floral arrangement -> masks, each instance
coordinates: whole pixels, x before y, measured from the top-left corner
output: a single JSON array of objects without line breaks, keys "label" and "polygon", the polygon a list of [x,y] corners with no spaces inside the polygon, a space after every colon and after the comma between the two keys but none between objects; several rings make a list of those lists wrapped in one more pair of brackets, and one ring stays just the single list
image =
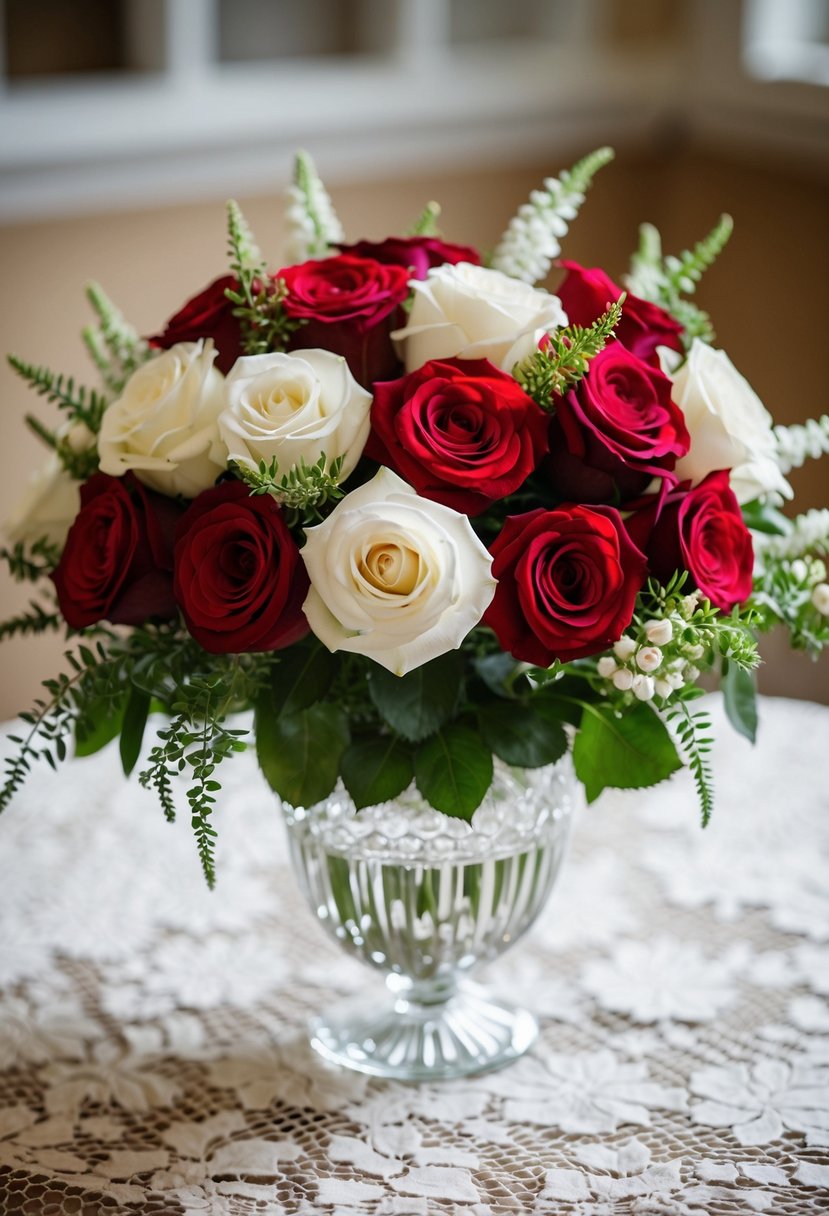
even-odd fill
[{"label": "floral arrangement", "polygon": [[[181,774],[205,875],[213,884],[219,764],[253,738],[263,773],[278,794],[294,805],[313,805],[342,781],[358,809],[394,798],[414,780],[427,802],[448,815],[470,819],[493,780],[493,757],[524,768],[554,763],[568,748],[591,801],[606,787],[650,786],[689,764],[706,821],[712,806],[709,719],[695,707],[701,672],[718,672],[732,724],[753,738],[756,633],[782,622],[795,645],[815,653],[829,640],[829,510],[789,520],[780,513],[789,468],[829,449],[829,418],[775,430],[766,409],[714,340],[710,320],[691,300],[695,285],[729,238],[728,216],[688,253],[664,257],[656,230],[646,224],[624,290],[602,271],[564,260],[557,295],[541,288],[596,171],[612,156],[602,148],[532,194],[489,257],[440,237],[432,203],[405,236],[348,244],[310,158],[300,153],[289,201],[292,264],[268,271],[237,204],[229,203],[230,272],[194,296],[154,337],[140,338],[96,285],[87,291],[98,322],[82,334],[103,385],[94,390],[12,357],[14,369],[64,414],[58,426],[27,420],[52,451],[8,530],[5,558],[15,578],[40,582],[43,593],[0,636],[66,628],[68,671],[46,684],[8,763],[2,809],[36,761],[90,754],[118,735],[126,775],[141,761],[140,782],[156,791],[170,820]],[[153,746],[141,746],[150,714],[158,730]]]}]

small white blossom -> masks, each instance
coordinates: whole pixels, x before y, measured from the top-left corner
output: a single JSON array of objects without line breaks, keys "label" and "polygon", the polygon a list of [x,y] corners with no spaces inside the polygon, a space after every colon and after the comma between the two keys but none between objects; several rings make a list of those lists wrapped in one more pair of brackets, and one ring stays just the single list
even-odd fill
[{"label": "small white blossom", "polygon": [[621,668],[615,672],[612,678],[612,682],[617,689],[621,691],[628,691],[632,687],[634,680],[633,673],[627,669]]},{"label": "small white blossom", "polygon": [[685,645],[684,651],[688,658],[695,660],[702,658],[705,652],[705,647],[701,644],[698,643],[694,644]]},{"label": "small white blossom", "polygon": [[611,678],[618,669],[616,662],[611,656],[604,656],[598,660],[597,666],[598,674],[604,678]]},{"label": "small white blossom", "polygon": [[654,686],[656,694],[665,699],[669,698],[674,689],[672,684],[667,678],[657,678],[654,682]]},{"label": "small white blossom", "polygon": [[686,618],[690,619],[696,610],[699,602],[700,596],[698,591],[694,591],[682,598],[680,606],[680,611]]},{"label": "small white blossom", "polygon": [[664,646],[672,640],[673,636],[673,626],[671,620],[666,618],[664,619],[655,619],[648,621],[645,625],[645,633],[649,642],[655,646]]},{"label": "small white blossom", "polygon": [[824,616],[829,616],[829,583],[822,582],[813,589],[811,597],[811,602],[820,614]]},{"label": "small white blossom", "polygon": [[683,687],[685,681],[681,670],[668,671],[664,678],[665,682],[673,689],[679,689]]},{"label": "small white blossom", "polygon": [[632,656],[636,649],[636,644],[633,638],[627,635],[623,635],[613,646],[613,650],[618,659],[623,662],[628,660]]},{"label": "small white blossom", "polygon": [[648,675],[638,674],[633,677],[632,685],[632,689],[637,699],[641,701],[651,701],[654,695],[655,687],[653,678]]},{"label": "small white blossom", "polygon": [[656,645],[640,648],[636,654],[635,659],[636,665],[644,672],[649,673],[654,671],[661,665],[663,656],[660,648]]},{"label": "small white blossom", "polygon": [[689,664],[685,669],[685,678],[687,682],[692,683],[698,679],[700,673],[697,667],[691,664]]}]

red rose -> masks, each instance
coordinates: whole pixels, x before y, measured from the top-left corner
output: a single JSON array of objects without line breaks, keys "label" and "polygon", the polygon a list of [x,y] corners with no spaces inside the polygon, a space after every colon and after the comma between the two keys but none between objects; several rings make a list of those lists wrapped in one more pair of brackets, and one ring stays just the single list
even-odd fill
[{"label": "red rose", "polygon": [[480,265],[481,258],[474,248],[448,243],[436,237],[414,236],[410,237],[390,237],[380,242],[362,241],[349,245],[340,246],[341,251],[363,258],[370,258],[382,263],[401,266],[409,270],[409,278],[421,280],[426,278],[429,269],[445,264],[457,264],[463,262]]},{"label": "red rose", "polygon": [[365,454],[396,471],[425,497],[471,515],[484,511],[490,503],[515,491],[533,471],[547,448],[548,417],[521,389],[514,379],[485,360],[449,359],[429,362],[400,380],[375,384],[371,417],[372,427]]},{"label": "red rose", "polygon": [[549,472],[560,497],[580,501],[609,501],[618,495],[623,501],[642,492],[652,476],[665,476],[673,470],[677,458],[688,452],[690,441],[682,413],[671,399],[671,382],[662,372],[633,355],[617,342],[607,347],[590,362],[589,369],[578,385],[557,401],[556,423],[551,427]]},{"label": "red rose", "polygon": [[359,383],[368,387],[376,380],[393,378],[401,369],[389,334],[399,320],[399,309],[408,292],[408,271],[400,266],[383,264],[372,259],[343,254],[284,268],[278,275],[286,284],[288,292],[284,305],[286,315],[307,321],[292,336],[289,346],[291,351],[321,347],[345,357],[352,373]]},{"label": "red rose", "polygon": [[115,624],[140,625],[151,619],[167,620],[177,614],[172,582],[172,549],[175,526],[182,513],[175,501],[146,489],[130,472],[120,479],[98,472],[81,487],[81,509],[70,529],[60,561],[52,575],[62,615],[71,627],[78,630],[105,619]]},{"label": "red rose", "polygon": [[[656,359],[656,349],[660,344],[682,353],[682,326],[663,309],[649,301],[628,293],[624,302],[621,320],[614,332],[618,341],[635,355],[644,360]],[[598,268],[586,268],[575,262],[563,260],[558,264],[569,272],[557,292],[571,324],[588,327],[621,296],[623,289],[614,283],[604,271]]]},{"label": "red rose", "polygon": [[215,365],[222,373],[227,374],[237,359],[243,355],[241,330],[238,319],[233,316],[234,305],[226,298],[225,289],[238,289],[238,281],[232,276],[223,276],[210,284],[202,291],[191,299],[168,321],[162,333],[148,339],[151,345],[165,350],[180,342],[193,342],[203,339],[212,338],[218,353]]},{"label": "red rose", "polygon": [[546,668],[555,660],[567,661],[599,653],[618,639],[632,618],[636,596],[645,579],[646,559],[630,539],[618,511],[612,507],[568,505],[549,511],[541,509],[508,518],[490,550],[494,557],[492,573],[498,582],[493,600],[482,621],[494,630],[503,649],[518,659]]},{"label": "red rose", "polygon": [[661,508],[656,503],[631,517],[629,524],[631,532],[647,553],[651,573],[664,584],[676,570],[687,570],[694,586],[718,609],[727,613],[747,599],[752,590],[753,550],[751,535],[744,523],[737,499],[730,487],[728,471],[720,470],[710,474],[696,487],[687,490],[686,484],[668,494]]},{"label": "red rose", "polygon": [[270,496],[251,496],[247,487],[236,481],[227,481],[198,495],[182,518],[176,532],[175,559],[175,594],[191,634],[204,649],[212,653],[267,651],[286,647],[304,636],[309,628],[301,608],[310,585],[299,551],[285,523],[279,505]]}]

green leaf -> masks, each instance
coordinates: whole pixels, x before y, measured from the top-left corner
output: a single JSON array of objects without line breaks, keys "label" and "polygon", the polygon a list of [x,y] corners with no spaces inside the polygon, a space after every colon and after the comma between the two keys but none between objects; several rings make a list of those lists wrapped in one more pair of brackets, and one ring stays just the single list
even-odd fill
[{"label": "green leaf", "polygon": [[487,746],[507,764],[528,768],[535,768],[550,764],[561,758],[567,749],[567,738],[562,726],[536,710],[533,705],[508,704],[504,702],[493,702],[483,707],[479,712],[479,721],[482,737]]},{"label": "green leaf", "polygon": [[340,765],[342,779],[357,809],[381,803],[396,797],[410,784],[413,774],[413,765],[411,751],[400,739],[390,735],[366,739],[352,743],[343,754]]},{"label": "green leaf", "polygon": [[756,500],[742,505],[741,510],[744,522],[748,528],[765,534],[781,536],[790,534],[792,530],[792,523],[785,515],[772,505]]},{"label": "green leaf", "polygon": [[128,696],[124,713],[119,746],[123,771],[126,776],[130,775],[139,757],[149,710],[151,698],[145,690],[132,686]]},{"label": "green leaf", "polygon": [[75,757],[85,757],[95,754],[119,734],[122,727],[126,698],[118,702],[109,697],[88,699],[75,723]]},{"label": "green leaf", "polygon": [[[526,665],[522,664],[507,653],[501,652],[475,658],[473,664],[476,672],[491,691],[500,697],[514,699],[528,687],[527,681],[520,678]],[[516,689],[516,684],[523,685],[523,688]]]},{"label": "green leaf", "polygon": [[432,806],[450,816],[470,820],[491,785],[493,773],[492,754],[476,732],[461,723],[451,723],[420,745],[415,755],[415,777],[418,789]]},{"label": "green leaf", "polygon": [[273,670],[272,683],[268,691],[271,711],[275,716],[294,713],[311,705],[323,698],[331,686],[337,667],[337,657],[315,640],[307,644],[291,647],[279,659]]},{"label": "green leaf", "polygon": [[736,731],[745,737],[751,742],[755,744],[758,720],[756,697],[756,685],[753,673],[745,670],[732,662],[724,662],[721,683],[727,717]]},{"label": "green leaf", "polygon": [[585,787],[588,802],[593,802],[605,787],[626,788],[644,788],[662,781],[682,766],[670,735],[660,718],[645,703],[638,703],[616,718],[611,711],[594,706],[587,706],[574,744],[573,755],[577,775]]},{"label": "green leaf", "polygon": [[464,659],[459,651],[451,651],[401,677],[397,676],[378,665],[373,666],[368,678],[369,692],[373,703],[386,722],[399,734],[411,742],[417,742],[434,733],[451,717],[457,705],[464,668]]},{"label": "green leaf", "polygon": [[294,806],[311,806],[328,796],[336,784],[341,757],[349,741],[347,716],[339,707],[328,704],[315,704],[297,712],[279,717],[273,715],[266,701],[263,710],[261,701],[256,710],[256,745],[259,764],[269,784],[281,797]]}]

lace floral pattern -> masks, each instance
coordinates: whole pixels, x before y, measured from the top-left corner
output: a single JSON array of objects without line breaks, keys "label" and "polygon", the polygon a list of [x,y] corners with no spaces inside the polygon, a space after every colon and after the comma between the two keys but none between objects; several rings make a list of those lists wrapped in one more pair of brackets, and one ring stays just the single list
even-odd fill
[{"label": "lace floral pattern", "polygon": [[232,766],[222,820],[219,890],[206,892],[186,827],[164,824],[147,793],[124,784],[112,749],[53,775],[39,774],[0,823],[0,1211],[165,1216],[370,1216],[479,1216],[521,1212],[583,1216],[717,1216],[754,1211],[796,1216],[827,1210],[829,1188],[829,809],[817,738],[829,734],[829,710],[776,700],[763,705],[763,740],[757,753],[717,726],[719,804],[710,831],[699,832],[690,783],[609,797],[582,815],[558,891],[523,944],[493,967],[485,979],[531,1006],[542,1021],[542,1037],[532,1053],[504,1072],[439,1086],[381,1083],[325,1066],[305,1043],[303,1020],[324,1003],[378,981],[326,942],[295,888],[272,798],[245,756]]}]

